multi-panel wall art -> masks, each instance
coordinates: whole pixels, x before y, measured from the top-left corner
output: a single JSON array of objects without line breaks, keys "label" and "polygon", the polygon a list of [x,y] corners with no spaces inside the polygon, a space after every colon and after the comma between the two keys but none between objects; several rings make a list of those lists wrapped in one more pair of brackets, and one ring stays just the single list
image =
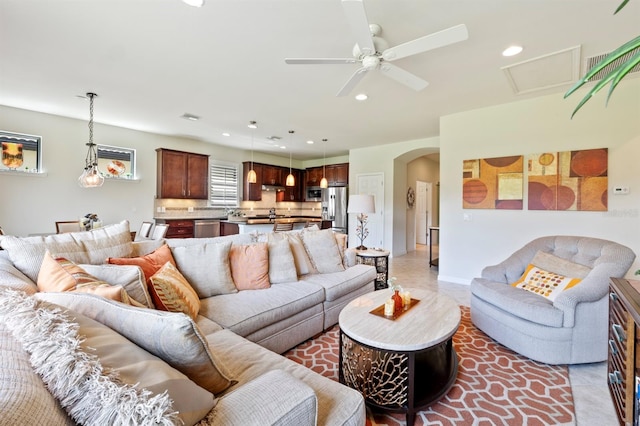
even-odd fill
[{"label": "multi-panel wall art", "polygon": [[484,159],[468,160],[463,161],[463,208],[470,209],[523,209],[523,156],[510,156]]},{"label": "multi-panel wall art", "polygon": [[596,149],[535,154],[527,156],[528,168],[528,210],[566,210],[589,211],[607,211],[608,167],[608,149]]},{"label": "multi-panel wall art", "polygon": [[[556,210],[607,211],[608,165],[608,148],[597,149],[533,154],[527,156],[528,210]],[[463,209],[523,209],[523,184],[524,168],[523,155],[483,159],[463,160]]]}]

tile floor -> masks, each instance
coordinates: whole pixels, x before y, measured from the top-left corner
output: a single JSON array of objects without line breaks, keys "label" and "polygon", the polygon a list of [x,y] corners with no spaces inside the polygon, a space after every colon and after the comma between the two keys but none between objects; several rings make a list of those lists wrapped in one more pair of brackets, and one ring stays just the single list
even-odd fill
[{"label": "tile floor", "polygon": [[[570,366],[569,371],[573,394],[576,414],[576,426],[614,426],[618,424],[612,401],[606,383],[606,362],[600,363]],[[470,301],[469,286],[444,282],[437,280],[438,271],[436,267],[429,268],[429,247],[424,245],[418,245],[417,250],[402,256],[389,258],[389,277],[396,277],[398,284],[408,287],[426,288],[445,293],[463,305],[469,306]],[[435,252],[438,247],[433,247]]]}]

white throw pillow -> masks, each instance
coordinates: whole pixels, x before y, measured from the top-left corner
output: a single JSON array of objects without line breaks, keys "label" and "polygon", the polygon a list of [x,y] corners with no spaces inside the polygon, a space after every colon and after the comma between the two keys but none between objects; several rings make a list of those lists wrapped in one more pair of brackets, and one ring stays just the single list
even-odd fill
[{"label": "white throw pillow", "polygon": [[268,243],[269,265],[269,279],[271,284],[297,281],[297,275],[295,262],[288,239],[284,239],[277,241],[271,241]]},{"label": "white throw pillow", "polygon": [[320,273],[328,273],[344,271],[343,261],[333,231],[329,229],[317,231],[306,231],[301,233],[302,240],[305,248],[316,270]]},{"label": "white throw pillow", "polygon": [[178,269],[189,282],[200,298],[205,298],[217,295],[233,293],[237,292],[231,273],[229,258],[229,252],[232,245],[231,240],[226,242],[195,245],[178,247],[172,247],[171,251]]}]

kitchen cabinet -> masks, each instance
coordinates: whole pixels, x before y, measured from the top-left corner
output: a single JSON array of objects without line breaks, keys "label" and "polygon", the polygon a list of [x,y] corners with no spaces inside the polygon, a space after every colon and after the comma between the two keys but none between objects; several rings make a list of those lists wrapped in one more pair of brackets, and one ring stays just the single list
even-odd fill
[{"label": "kitchen cabinet", "polygon": [[285,175],[284,169],[282,167],[267,165],[262,165],[262,183],[265,185],[284,186],[284,180],[288,173],[288,169]]},{"label": "kitchen cabinet", "polygon": [[220,224],[220,235],[223,236],[230,235],[234,235],[239,233],[239,228],[238,224],[226,221],[221,221]]},{"label": "kitchen cabinet", "polygon": [[208,155],[158,148],[157,153],[157,198],[196,199],[208,199]]},{"label": "kitchen cabinet", "polygon": [[305,177],[305,182],[306,186],[319,186],[321,180],[323,176],[323,167],[314,167],[312,168],[307,168],[304,173]]},{"label": "kitchen cabinet", "polygon": [[341,164],[337,164],[327,165],[325,171],[329,186],[344,186],[348,185],[349,177],[349,163],[343,163]]},{"label": "kitchen cabinet", "polygon": [[163,220],[156,220],[156,223],[164,223],[169,225],[165,238],[194,238],[194,221],[186,219],[165,219]]},{"label": "kitchen cabinet", "polygon": [[620,424],[637,426],[639,417],[637,385],[640,380],[640,329],[640,281],[614,278],[610,278],[608,342],[609,348],[607,364],[608,386]]},{"label": "kitchen cabinet", "polygon": [[[284,187],[284,190],[279,190],[276,195],[276,202],[294,202],[303,201],[302,196],[302,188],[303,186],[302,181],[303,171],[295,169],[291,169],[291,174],[293,174],[295,181],[295,186],[291,187]],[[289,170],[287,168],[285,177],[289,175]]]},{"label": "kitchen cabinet", "polygon": [[243,162],[243,200],[246,201],[260,201],[262,198],[263,170],[263,165],[258,163],[253,162],[253,169],[256,173],[256,183],[247,183],[247,177],[248,173],[251,169],[252,163],[250,162]]}]

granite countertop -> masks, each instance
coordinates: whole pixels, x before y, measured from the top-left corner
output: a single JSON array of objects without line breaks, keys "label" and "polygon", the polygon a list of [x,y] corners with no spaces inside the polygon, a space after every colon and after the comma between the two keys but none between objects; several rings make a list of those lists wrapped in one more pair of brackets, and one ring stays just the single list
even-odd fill
[{"label": "granite countertop", "polygon": [[309,221],[320,222],[322,219],[319,217],[278,217],[274,220],[267,218],[248,218],[246,222],[247,225],[258,224],[287,223],[303,223]]}]

